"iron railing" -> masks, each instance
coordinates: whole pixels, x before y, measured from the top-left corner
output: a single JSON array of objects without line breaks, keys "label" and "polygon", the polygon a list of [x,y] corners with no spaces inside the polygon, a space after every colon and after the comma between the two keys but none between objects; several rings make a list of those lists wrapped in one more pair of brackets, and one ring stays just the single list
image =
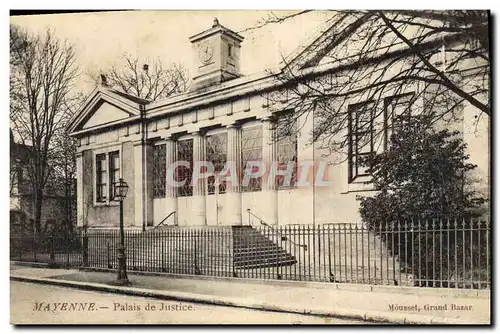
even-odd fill
[{"label": "iron railing", "polygon": [[85,249],[82,243],[81,233],[74,231],[57,231],[48,233],[38,234],[30,232],[26,233],[18,233],[10,235],[10,259],[16,261],[27,262],[44,263],[59,267],[81,267]]},{"label": "iron railing", "polygon": [[[492,241],[490,221],[477,219],[467,220],[435,220],[367,224],[355,223],[344,223],[313,225],[250,226],[178,227],[143,231],[125,230],[125,241],[128,269],[137,271],[246,278],[389,285],[478,289],[489,289],[491,283]],[[39,238],[32,236],[11,236],[11,259],[21,261],[49,262],[63,266],[82,266],[90,268],[116,269],[119,238],[119,230],[90,230]]]},{"label": "iron railing", "polygon": [[[251,216],[259,220],[260,224],[270,229],[276,234],[280,236],[283,240],[284,241],[288,241],[287,236],[282,236],[279,231],[280,230],[277,230],[271,225],[265,222],[262,218],[251,212],[251,210],[247,208],[246,211],[247,211],[249,216],[248,223],[250,225],[255,227],[255,226],[250,218],[250,216]],[[297,243],[292,240],[289,240],[292,244],[298,247],[302,247],[306,252],[307,250],[307,245]]]},{"label": "iron railing", "polygon": [[172,215],[174,218],[174,224],[173,224],[175,227],[176,223],[176,218],[175,220],[176,211],[173,211],[167,215],[161,222],[156,225],[157,228],[163,226],[167,226],[164,224]]}]

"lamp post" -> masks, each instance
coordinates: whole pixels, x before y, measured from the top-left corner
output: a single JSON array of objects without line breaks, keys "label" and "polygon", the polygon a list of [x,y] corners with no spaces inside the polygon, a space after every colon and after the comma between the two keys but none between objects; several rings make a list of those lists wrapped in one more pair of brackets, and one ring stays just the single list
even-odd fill
[{"label": "lamp post", "polygon": [[125,251],[124,234],[123,211],[123,201],[127,194],[128,186],[126,182],[120,177],[119,182],[115,183],[115,189],[114,198],[117,198],[119,200],[120,214],[120,244],[118,250],[118,274],[116,282],[117,285],[129,285],[130,283],[127,276],[126,267],[126,258]]}]

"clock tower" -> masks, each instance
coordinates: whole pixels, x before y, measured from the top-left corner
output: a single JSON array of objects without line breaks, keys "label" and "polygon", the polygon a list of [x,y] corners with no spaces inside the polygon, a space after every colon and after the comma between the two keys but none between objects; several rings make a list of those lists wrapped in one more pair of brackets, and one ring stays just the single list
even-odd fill
[{"label": "clock tower", "polygon": [[190,37],[194,52],[194,73],[192,89],[196,90],[221,83],[241,76],[240,69],[240,45],[244,38],[242,36],[219,24],[218,20],[214,19],[213,26],[209,29]]}]

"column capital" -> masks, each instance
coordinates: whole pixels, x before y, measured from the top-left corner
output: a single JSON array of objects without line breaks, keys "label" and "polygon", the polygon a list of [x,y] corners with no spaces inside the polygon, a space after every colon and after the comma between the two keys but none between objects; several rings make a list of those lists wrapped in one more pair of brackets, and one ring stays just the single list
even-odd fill
[{"label": "column capital", "polygon": [[238,129],[240,126],[240,124],[236,123],[233,123],[226,125],[226,128],[229,129]]},{"label": "column capital", "polygon": [[148,146],[152,146],[154,145],[154,141],[147,139],[143,140],[139,139],[140,140],[133,141],[132,143],[134,147],[139,146],[143,146],[141,145]]},{"label": "column capital", "polygon": [[174,136],[170,134],[171,135],[166,135],[163,139],[163,140],[168,141],[176,141],[176,140],[175,136]]},{"label": "column capital", "polygon": [[190,132],[191,135],[195,137],[200,136],[202,136],[202,132],[200,130],[197,130]]}]

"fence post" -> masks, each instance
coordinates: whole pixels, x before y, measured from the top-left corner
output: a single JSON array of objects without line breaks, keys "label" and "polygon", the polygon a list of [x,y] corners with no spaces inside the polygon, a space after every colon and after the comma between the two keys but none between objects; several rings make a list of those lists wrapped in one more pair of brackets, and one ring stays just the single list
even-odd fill
[{"label": "fence post", "polygon": [[88,255],[88,237],[87,232],[85,226],[83,229],[82,248],[82,263],[83,267],[87,267],[89,266]]},{"label": "fence post", "polygon": [[106,244],[107,246],[107,268],[109,269],[113,268],[112,267],[110,260],[110,247],[109,242],[108,240]]},{"label": "fence post", "polygon": [[33,232],[32,245],[34,258],[34,262],[37,262],[37,256],[36,247],[37,249],[36,242],[36,232],[35,229]]},{"label": "fence post", "polygon": [[164,246],[165,240],[163,231],[160,231],[160,240],[161,250],[160,248],[161,254],[161,270],[162,272],[166,272],[165,263],[165,248]]},{"label": "fence post", "polygon": [[50,255],[49,268],[54,268],[56,265],[55,261],[54,238],[54,231],[52,231],[52,232],[49,238],[50,238]]},{"label": "fence post", "polygon": [[66,223],[64,231],[65,231],[64,236],[65,241],[66,259],[66,267],[69,268],[70,266],[70,257],[71,247],[70,243],[74,242],[73,241],[70,235],[70,232],[68,227],[68,223]]}]

